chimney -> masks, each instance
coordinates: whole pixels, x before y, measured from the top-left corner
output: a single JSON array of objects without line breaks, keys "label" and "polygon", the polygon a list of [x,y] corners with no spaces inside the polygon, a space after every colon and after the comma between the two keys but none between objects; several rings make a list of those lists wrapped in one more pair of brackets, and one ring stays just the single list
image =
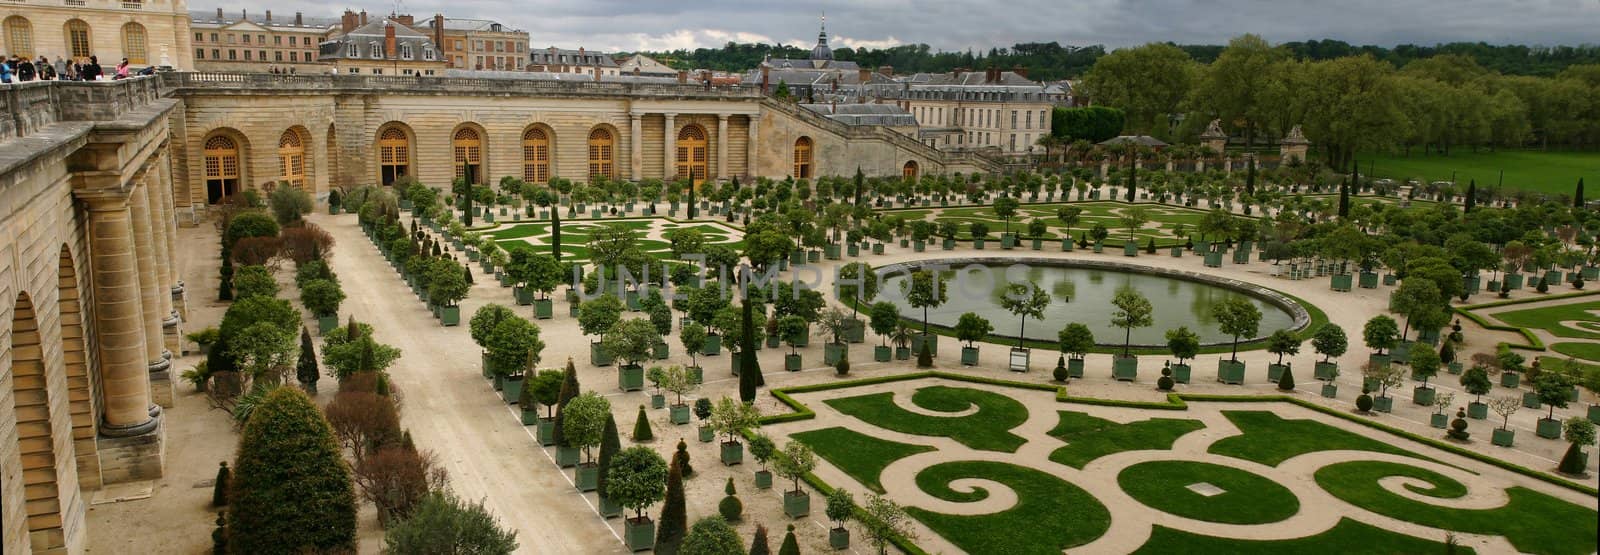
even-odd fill
[{"label": "chimney", "polygon": [[436,13],[433,19],[434,44],[442,53],[445,48],[445,44],[443,40],[444,26],[444,15]]},{"label": "chimney", "polygon": [[395,28],[391,22],[386,22],[384,26],[385,30],[385,58],[394,59],[397,55],[397,43]]},{"label": "chimney", "polygon": [[686,84],[688,77],[688,72],[680,70],[677,76],[677,80],[679,84]]},{"label": "chimney", "polygon": [[360,17],[360,25],[365,26],[368,22],[368,15],[366,11],[362,10],[359,15]]},{"label": "chimney", "polygon": [[265,23],[271,24],[272,20],[272,15],[270,10],[266,10],[265,13]]},{"label": "chimney", "polygon": [[241,21],[248,21],[248,19],[247,10],[241,10]]},{"label": "chimney", "polygon": [[295,26],[303,26],[303,13],[296,11],[294,22]]},{"label": "chimney", "polygon": [[862,68],[858,70],[858,74],[859,84],[864,85],[870,82],[872,71],[866,68]]},{"label": "chimney", "polygon": [[762,63],[761,70],[761,84],[760,82],[761,92],[763,95],[767,94],[769,88],[770,70],[770,66]]},{"label": "chimney", "polygon": [[341,15],[341,29],[343,34],[348,34],[359,27],[359,21],[356,13],[348,9]]},{"label": "chimney", "polygon": [[216,19],[220,21],[224,19],[223,9],[221,8],[217,8],[216,11]]}]

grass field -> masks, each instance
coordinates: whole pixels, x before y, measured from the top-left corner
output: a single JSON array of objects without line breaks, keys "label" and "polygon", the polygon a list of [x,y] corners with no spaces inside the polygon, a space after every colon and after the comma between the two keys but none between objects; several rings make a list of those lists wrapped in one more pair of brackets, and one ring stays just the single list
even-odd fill
[{"label": "grass field", "polygon": [[1555,194],[1571,194],[1579,177],[1584,177],[1589,185],[1600,181],[1600,152],[1546,151],[1519,150],[1472,153],[1468,150],[1459,150],[1448,156],[1423,156],[1414,148],[1412,157],[1366,153],[1358,156],[1362,170],[1396,180],[1418,178],[1427,181],[1449,181],[1453,171],[1456,182],[1463,187],[1471,180],[1476,180],[1480,187],[1493,187],[1500,182],[1500,171],[1504,171],[1504,188],[1520,189]]}]

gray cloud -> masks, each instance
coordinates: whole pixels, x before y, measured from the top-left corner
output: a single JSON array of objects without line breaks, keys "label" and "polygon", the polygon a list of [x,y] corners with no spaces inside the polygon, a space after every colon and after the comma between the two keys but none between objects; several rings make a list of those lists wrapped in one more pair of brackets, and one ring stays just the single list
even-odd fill
[{"label": "gray cloud", "polygon": [[[1600,0],[1345,0],[1341,1],[1273,0],[1009,0],[998,2],[962,0],[824,0],[801,2],[713,0],[691,3],[661,0],[562,2],[551,0],[417,0],[401,3],[398,10],[420,16],[441,12],[449,16],[494,19],[529,32],[534,48],[550,45],[612,50],[712,47],[731,41],[759,41],[808,46],[815,41],[819,14],[828,13],[828,31],[837,44],[874,46],[925,43],[942,50],[985,50],[1021,42],[1057,42],[1076,45],[1130,46],[1153,41],[1220,44],[1241,33],[1257,33],[1274,42],[1329,38],[1360,44],[1428,44],[1458,41],[1546,45],[1594,43],[1593,29],[1600,23]],[[303,0],[273,2],[272,8],[279,13],[298,11],[334,18],[344,8]],[[257,3],[222,3],[227,12],[264,9]],[[372,13],[388,13],[393,6],[359,5]],[[191,4],[191,9],[210,10],[218,6]]]}]

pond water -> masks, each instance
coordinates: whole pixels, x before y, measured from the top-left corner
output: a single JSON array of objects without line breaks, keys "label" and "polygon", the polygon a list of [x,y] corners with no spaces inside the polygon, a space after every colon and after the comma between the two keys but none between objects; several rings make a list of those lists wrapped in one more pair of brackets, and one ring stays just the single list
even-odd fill
[{"label": "pond water", "polygon": [[[953,328],[962,313],[974,312],[990,321],[996,335],[1015,337],[1021,320],[999,304],[1006,284],[1027,279],[1051,294],[1051,302],[1042,319],[1027,320],[1026,338],[1054,343],[1061,328],[1076,321],[1089,327],[1100,345],[1122,345],[1124,330],[1109,324],[1114,310],[1111,301],[1118,290],[1127,286],[1141,292],[1153,305],[1153,326],[1133,329],[1131,341],[1136,345],[1165,345],[1165,331],[1186,325],[1200,336],[1202,343],[1229,343],[1233,338],[1222,333],[1209,315],[1212,305],[1234,297],[1248,299],[1263,315],[1259,330],[1259,338],[1293,325],[1294,319],[1290,312],[1259,297],[1217,285],[1171,277],[1112,270],[1055,266],[1008,267],[1004,265],[958,265],[945,273],[950,278],[947,303],[927,311],[931,324]],[[896,303],[904,317],[921,322],[923,310],[911,307],[899,293],[906,276],[902,272],[885,279],[879,299]],[[1254,338],[1240,338],[1241,342]]]}]

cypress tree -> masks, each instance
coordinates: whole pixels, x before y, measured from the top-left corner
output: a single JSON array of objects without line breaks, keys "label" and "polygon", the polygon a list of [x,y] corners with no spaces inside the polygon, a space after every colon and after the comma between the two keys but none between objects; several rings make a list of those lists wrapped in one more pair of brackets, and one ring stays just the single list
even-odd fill
[{"label": "cypress tree", "polygon": [[465,282],[469,285],[474,284],[473,274],[471,270],[471,266],[468,264],[463,264],[462,267],[463,269]]},{"label": "cypress tree", "polygon": [[1584,206],[1584,180],[1580,177],[1576,186],[1574,197],[1574,207],[1581,208]]},{"label": "cypress tree", "polygon": [[564,374],[564,378],[558,399],[554,423],[553,438],[556,445],[567,447],[564,431],[563,408],[574,398],[579,395],[580,391],[575,368],[571,358],[569,356]]},{"label": "cypress tree", "polygon": [[1247,167],[1247,175],[1245,192],[1248,197],[1253,197],[1255,193],[1256,169],[1255,159],[1252,156]]},{"label": "cypress tree", "polygon": [[1350,205],[1350,186],[1348,181],[1342,182],[1340,186],[1340,192],[1338,208],[1338,215],[1341,220],[1348,218]]},{"label": "cypress tree", "polygon": [[655,552],[665,555],[676,554],[687,532],[686,511],[686,504],[683,483],[682,462],[681,458],[684,452],[680,450],[669,467],[667,487],[654,548]]},{"label": "cypress tree", "polygon": [[759,523],[756,528],[751,546],[747,555],[771,555],[768,538],[768,533],[766,527]]},{"label": "cypress tree", "polygon": [[794,527],[791,523],[787,528],[787,532],[779,550],[779,555],[800,555],[800,551],[797,540],[794,533]]},{"label": "cypress tree", "polygon": [[552,227],[551,225],[552,237],[552,255],[558,262],[561,257],[561,235],[559,215],[559,205],[551,207]]},{"label": "cypress tree", "polygon": [[1295,384],[1292,369],[1286,367],[1283,372],[1278,383],[1278,389],[1282,391],[1291,391],[1295,389]]},{"label": "cypress tree", "polygon": [[1137,187],[1137,151],[1135,146],[1130,144],[1129,147],[1129,171],[1127,185],[1126,201],[1132,203],[1135,199],[1135,194]]},{"label": "cypress tree", "polygon": [[762,385],[762,378],[758,360],[756,356],[756,343],[753,322],[753,312],[752,303],[747,299],[743,302],[742,317],[742,332],[740,352],[741,362],[739,378],[739,389],[741,401],[749,405],[755,401],[757,388]]},{"label": "cypress tree", "polygon": [[229,301],[233,300],[232,279],[234,271],[231,257],[227,252],[222,257],[221,265],[219,273],[219,287],[218,300],[223,301]]},{"label": "cypress tree", "polygon": [[1464,213],[1472,212],[1476,205],[1476,188],[1475,179],[1469,181],[1469,186],[1464,203]]},{"label": "cypress tree", "polygon": [[932,341],[924,341],[922,344],[922,348],[918,354],[917,365],[918,368],[932,368],[933,366],[931,347]]},{"label": "cypress tree", "polygon": [[854,195],[853,204],[858,206],[861,204],[864,187],[864,175],[859,165],[853,179],[854,183]]},{"label": "cypress tree", "polygon": [[689,184],[688,191],[687,219],[693,219],[696,213],[695,190],[692,183]]},{"label": "cypress tree", "polygon": [[327,420],[307,394],[295,388],[277,388],[266,394],[245,425],[241,435],[230,491],[228,518],[229,551],[237,553],[263,553],[353,551],[357,524],[357,505],[351,473]]},{"label": "cypress tree", "polygon": [[632,437],[633,441],[638,442],[646,442],[653,441],[653,433],[648,420],[644,405],[640,404],[639,407]]},{"label": "cypress tree", "polygon": [[463,179],[463,206],[463,222],[466,227],[471,227],[473,224],[473,215],[472,211],[473,201],[473,166],[469,164],[464,166],[465,176]]},{"label": "cypress tree", "polygon": [[230,470],[226,461],[221,461],[218,470],[213,488],[212,507],[222,507],[228,505],[228,492],[230,477]]},{"label": "cypress tree", "polygon": [[614,417],[608,412],[602,438],[597,463],[598,478],[597,483],[597,493],[602,499],[606,497],[608,470],[614,456],[621,450],[619,432]]},{"label": "cypress tree", "polygon": [[319,378],[320,373],[311,338],[308,328],[302,327],[301,342],[296,377],[299,382],[308,393],[315,394],[317,390],[316,383]]}]

